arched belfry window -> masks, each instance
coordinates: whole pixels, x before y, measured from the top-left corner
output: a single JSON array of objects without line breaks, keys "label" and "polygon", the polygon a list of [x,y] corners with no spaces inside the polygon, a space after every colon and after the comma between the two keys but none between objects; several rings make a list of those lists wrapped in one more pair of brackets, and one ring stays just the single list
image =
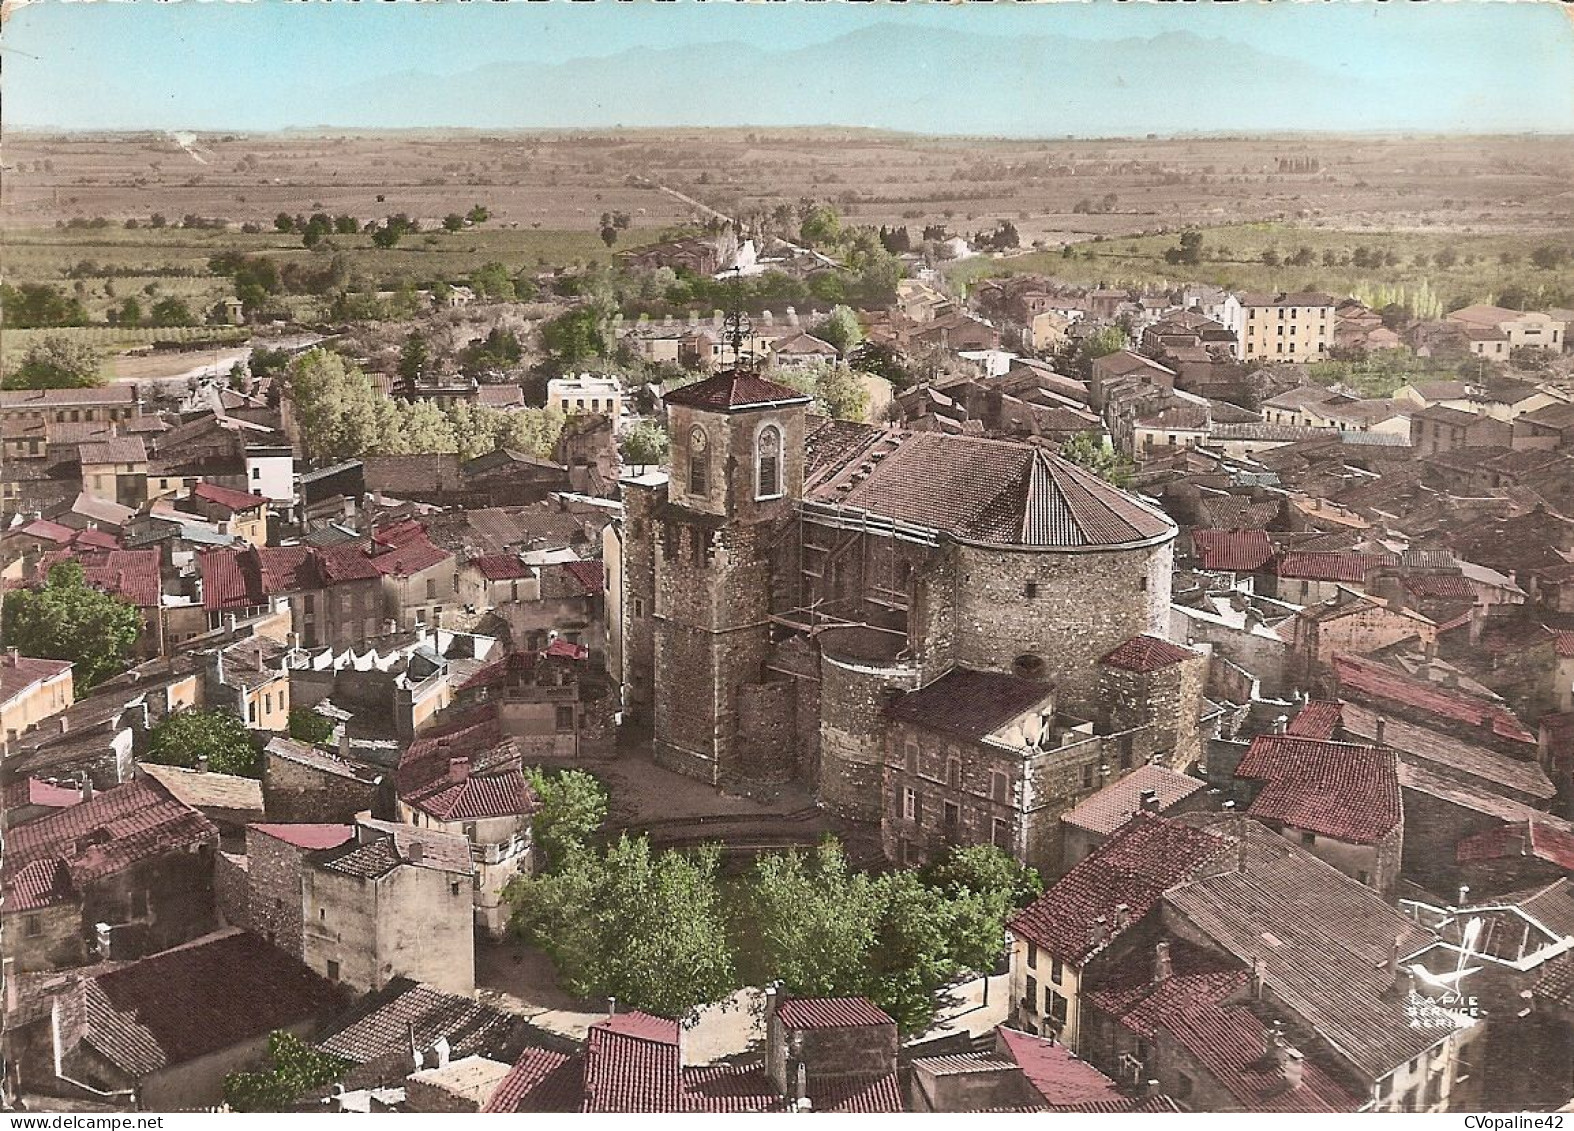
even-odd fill
[{"label": "arched belfry window", "polygon": [[780,429],[771,424],[760,431],[757,442],[757,498],[766,499],[780,497],[783,493],[781,477],[782,449],[782,434]]},{"label": "arched belfry window", "polygon": [[697,426],[691,430],[689,445],[688,494],[704,496],[708,494],[709,468],[710,455],[707,435],[703,428]]}]

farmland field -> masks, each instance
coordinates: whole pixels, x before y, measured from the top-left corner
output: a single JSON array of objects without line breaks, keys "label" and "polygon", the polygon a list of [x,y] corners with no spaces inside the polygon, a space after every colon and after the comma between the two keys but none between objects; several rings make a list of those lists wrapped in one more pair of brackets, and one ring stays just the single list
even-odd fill
[{"label": "farmland field", "polygon": [[[1410,296],[1424,287],[1450,308],[1491,299],[1513,286],[1529,293],[1574,291],[1574,259],[1557,269],[1539,269],[1530,259],[1537,247],[1556,246],[1574,251],[1574,232],[1566,229],[1538,234],[1498,232],[1489,234],[1442,231],[1345,231],[1313,226],[1265,223],[1203,228],[1202,262],[1188,267],[1167,263],[1164,252],[1177,246],[1178,236],[1115,237],[1076,245],[1072,252],[1032,252],[1001,259],[975,258],[955,264],[948,276],[962,285],[990,275],[1006,273],[1042,273],[1085,284],[1177,284],[1194,280],[1250,291],[1321,290],[1338,295],[1367,294],[1377,301],[1381,288],[1403,288]],[[1311,264],[1268,266],[1263,259],[1265,251],[1286,260],[1304,248],[1311,249]],[[1357,267],[1349,261],[1359,248],[1384,257],[1380,264]]]}]

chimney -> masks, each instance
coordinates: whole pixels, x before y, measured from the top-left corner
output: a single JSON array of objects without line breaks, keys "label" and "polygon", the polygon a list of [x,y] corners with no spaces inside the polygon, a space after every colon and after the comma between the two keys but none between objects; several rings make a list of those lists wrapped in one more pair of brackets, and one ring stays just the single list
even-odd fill
[{"label": "chimney", "polygon": [[463,782],[468,780],[471,770],[471,759],[467,756],[453,756],[448,759],[448,772],[449,780],[455,782]]},{"label": "chimney", "polygon": [[800,1058],[797,1062],[794,1077],[794,1105],[800,1111],[809,1111],[811,1107],[811,1102],[808,1097],[807,1082],[807,1064]]},{"label": "chimney", "polygon": [[1458,901],[1457,906],[1462,908],[1468,905],[1468,896],[1471,890],[1469,885],[1460,885],[1458,891]]},{"label": "chimney", "polygon": [[1273,733],[1277,735],[1282,735],[1286,733],[1287,726],[1289,721],[1288,716],[1281,714],[1275,718],[1273,725]]},{"label": "chimney", "polygon": [[1281,1043],[1275,1050],[1275,1062],[1284,1091],[1293,1091],[1301,1086],[1304,1074],[1304,1056],[1300,1051],[1282,1042],[1281,1037]]},{"label": "chimney", "polygon": [[1089,948],[1095,949],[1103,945],[1108,937],[1108,922],[1105,917],[1099,916],[1087,927],[1087,944]]},{"label": "chimney", "polygon": [[1262,958],[1253,958],[1249,985],[1251,1000],[1261,1000],[1263,992],[1266,969],[1266,964]]},{"label": "chimney", "polygon": [[347,724],[341,723],[338,730],[338,751],[341,758],[347,761],[350,759],[351,742],[349,734]]},{"label": "chimney", "polygon": [[1429,663],[1435,660],[1436,656],[1436,644],[1435,640],[1430,640],[1424,643],[1423,655],[1426,662]]},{"label": "chimney", "polygon": [[226,629],[228,633],[232,635],[236,633],[238,624],[238,619],[236,615],[232,613],[227,615],[226,620]]},{"label": "chimney", "polygon": [[414,864],[421,864],[424,860],[424,843],[417,841],[409,843],[406,855],[409,863]]},{"label": "chimney", "polygon": [[1153,977],[1153,983],[1158,984],[1170,978],[1173,972],[1169,941],[1159,941],[1155,946]]},{"label": "chimney", "polygon": [[4,660],[4,666],[11,667],[17,666],[19,655],[19,650],[15,647],[7,647],[5,651]]},{"label": "chimney", "polygon": [[1402,941],[1402,936],[1397,936],[1391,946],[1387,963],[1388,974],[1391,979],[1397,978]]},{"label": "chimney", "polygon": [[61,715],[58,719],[58,729],[60,734],[64,734],[68,733],[70,725],[69,717],[65,715]]},{"label": "chimney", "polygon": [[1130,908],[1128,904],[1124,903],[1118,903],[1115,909],[1114,916],[1114,926],[1116,931],[1123,931],[1130,925]]},{"label": "chimney", "polygon": [[208,772],[208,756],[205,754],[199,754],[196,759],[196,772],[204,774]]},{"label": "chimney", "polygon": [[1443,687],[1449,689],[1457,689],[1459,685],[1458,672],[1449,670],[1443,672],[1441,682]]},{"label": "chimney", "polygon": [[1139,803],[1140,811],[1147,813],[1158,813],[1160,809],[1158,793],[1152,789],[1142,790],[1139,796]]},{"label": "chimney", "polygon": [[1375,721],[1374,743],[1379,746],[1383,745],[1385,740],[1386,721],[1383,717],[1378,716]]},{"label": "chimney", "polygon": [[608,1018],[616,1016],[617,1000],[616,996],[609,996],[607,1000]]}]

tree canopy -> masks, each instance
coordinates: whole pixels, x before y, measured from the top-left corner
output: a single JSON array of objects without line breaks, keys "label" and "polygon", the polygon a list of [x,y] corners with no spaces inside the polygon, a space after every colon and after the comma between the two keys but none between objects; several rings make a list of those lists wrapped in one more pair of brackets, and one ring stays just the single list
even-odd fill
[{"label": "tree canopy", "polygon": [[863,341],[862,327],[855,312],[849,306],[837,305],[828,314],[826,318],[812,326],[810,332],[815,336],[835,347],[843,358]]},{"label": "tree canopy", "polygon": [[592,775],[577,769],[546,770],[538,767],[527,770],[527,778],[537,798],[538,806],[533,818],[534,845],[541,855],[544,870],[549,873],[559,871],[571,857],[585,850],[592,836],[605,822],[608,809],[608,795],[604,786]]},{"label": "tree canopy", "polygon": [[223,1079],[224,1102],[237,1112],[285,1112],[306,1092],[340,1080],[351,1066],[349,1062],[319,1051],[287,1030],[275,1030],[268,1037],[269,1065],[264,1069],[252,1072],[232,1072]]},{"label": "tree canopy", "polygon": [[65,660],[73,664],[73,683],[78,694],[123,670],[140,634],[142,625],[140,612],[128,602],[88,586],[81,566],[73,561],[53,566],[43,587],[15,589],[5,595],[3,607],[4,642],[27,656]]},{"label": "tree canopy", "polygon": [[624,836],[602,853],[589,849],[572,852],[560,872],[511,882],[507,893],[514,910],[513,929],[552,956],[566,989],[577,997],[616,997],[622,1004],[668,1017],[683,1018],[729,994],[736,986],[733,952],[723,915],[718,880],[719,851],[713,847],[689,852],[654,852],[646,839]]},{"label": "tree canopy", "polygon": [[[8,389],[60,389],[96,387],[102,385],[101,360],[97,351],[83,343],[74,342],[64,336],[50,335],[30,345],[20,364],[6,376],[4,387]],[[127,304],[134,304],[135,300],[128,299]]]},{"label": "tree canopy", "polygon": [[220,709],[187,709],[170,714],[151,729],[145,762],[195,769],[201,764],[213,772],[256,778],[261,776],[261,760],[251,733],[236,714]]},{"label": "tree canopy", "polygon": [[774,371],[771,376],[776,380],[814,398],[814,411],[842,420],[863,421],[868,409],[869,395],[858,375],[844,363],[821,363],[799,369]]}]

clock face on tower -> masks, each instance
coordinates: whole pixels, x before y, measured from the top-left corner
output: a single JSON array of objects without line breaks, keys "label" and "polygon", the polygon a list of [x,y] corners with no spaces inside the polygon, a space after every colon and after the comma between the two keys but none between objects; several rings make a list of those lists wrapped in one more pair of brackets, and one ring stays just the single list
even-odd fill
[{"label": "clock face on tower", "polygon": [[702,428],[696,426],[691,432],[690,444],[692,449],[696,452],[704,452],[707,446],[708,438],[705,432]]}]

